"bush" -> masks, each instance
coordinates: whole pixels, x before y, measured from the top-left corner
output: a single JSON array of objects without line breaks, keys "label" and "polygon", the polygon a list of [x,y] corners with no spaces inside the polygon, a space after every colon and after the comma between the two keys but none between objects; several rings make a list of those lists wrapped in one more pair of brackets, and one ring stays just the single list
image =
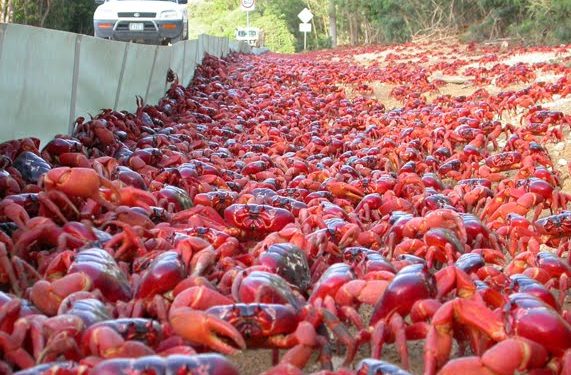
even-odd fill
[{"label": "bush", "polygon": [[265,36],[265,46],[271,50],[271,51],[283,53],[295,53],[295,44],[296,40],[289,30],[286,22],[282,19],[272,14],[268,14],[254,20],[253,25],[264,30]]},{"label": "bush", "polygon": [[213,21],[211,25],[211,29],[207,32],[212,35],[225,36],[231,38],[235,38],[235,31],[237,27],[246,26],[246,16],[244,12],[239,10],[234,10],[232,11],[226,12],[220,17]]},{"label": "bush", "polygon": [[[380,34],[381,42],[390,43],[400,43],[410,41],[412,36],[411,31],[407,26],[404,15],[408,14],[412,14],[412,10],[416,5],[408,1],[386,0],[376,0],[375,5],[369,9],[374,25],[381,31]],[[414,27],[417,25],[411,25]]]},{"label": "bush", "polygon": [[409,41],[411,38],[410,32],[406,28],[405,22],[401,17],[392,15],[394,16],[389,16],[383,17],[379,20],[379,24],[384,38],[384,42],[393,43],[401,43]]},{"label": "bush", "polygon": [[[231,38],[235,37],[236,28],[246,26],[246,14],[236,6],[231,7],[227,0],[217,0],[212,2],[204,2],[192,7],[190,12],[191,16],[189,20],[192,30],[191,37],[204,33],[217,36],[225,36]],[[288,29],[288,24],[284,19],[266,11],[262,14],[256,11],[250,13],[250,26],[262,29],[265,35],[265,46],[274,52],[291,53],[295,52],[295,38]]]},{"label": "bush", "polygon": [[571,20],[568,18],[560,24],[557,25],[555,30],[554,31],[554,36],[556,40],[560,43],[571,43]]},{"label": "bush", "polygon": [[571,41],[571,2],[567,0],[552,0],[548,1],[528,0],[507,0],[500,2],[493,0],[480,0],[480,4],[486,15],[483,19],[470,23],[465,40],[472,41],[481,41],[503,37],[512,37],[523,40],[524,44],[552,44],[567,43]]}]

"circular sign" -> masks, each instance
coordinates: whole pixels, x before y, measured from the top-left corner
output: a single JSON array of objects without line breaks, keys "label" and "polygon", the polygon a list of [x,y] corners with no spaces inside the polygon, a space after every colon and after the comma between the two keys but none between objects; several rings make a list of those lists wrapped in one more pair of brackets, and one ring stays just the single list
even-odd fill
[{"label": "circular sign", "polygon": [[255,4],[255,0],[241,0],[241,3],[242,7],[247,8],[253,8]]}]

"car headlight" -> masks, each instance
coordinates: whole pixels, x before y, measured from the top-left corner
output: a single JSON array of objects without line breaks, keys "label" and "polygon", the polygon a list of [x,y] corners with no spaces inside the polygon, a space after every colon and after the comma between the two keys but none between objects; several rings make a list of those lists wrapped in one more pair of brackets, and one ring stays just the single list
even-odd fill
[{"label": "car headlight", "polygon": [[160,19],[174,19],[181,18],[179,14],[180,13],[175,10],[168,10],[166,11],[162,11],[160,14]]},{"label": "car headlight", "polygon": [[94,17],[94,18],[99,19],[113,19],[117,18],[117,16],[116,12],[110,9],[103,9],[99,10],[96,10]]}]

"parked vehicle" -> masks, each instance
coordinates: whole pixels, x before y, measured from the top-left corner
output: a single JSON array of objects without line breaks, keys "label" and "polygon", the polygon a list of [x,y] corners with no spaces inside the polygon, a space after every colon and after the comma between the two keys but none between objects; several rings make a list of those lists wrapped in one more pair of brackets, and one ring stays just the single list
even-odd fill
[{"label": "parked vehicle", "polygon": [[181,40],[188,39],[188,25],[187,0],[95,0],[96,4],[100,4],[94,14],[94,33],[96,37],[114,40],[139,42],[153,44],[173,44]]}]

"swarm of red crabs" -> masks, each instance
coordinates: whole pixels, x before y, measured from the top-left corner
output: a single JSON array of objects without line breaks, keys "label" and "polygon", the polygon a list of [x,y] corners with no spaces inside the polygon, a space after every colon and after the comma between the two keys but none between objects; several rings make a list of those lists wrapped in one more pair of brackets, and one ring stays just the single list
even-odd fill
[{"label": "swarm of red crabs", "polygon": [[[551,49],[564,62],[508,65],[499,61],[509,55],[491,47],[452,46],[440,53],[435,45],[402,46],[367,66],[351,62],[354,54],[383,49],[343,50],[292,56],[266,55],[262,57],[235,55],[223,60],[207,56],[187,89],[175,80],[157,106],[139,100],[136,113],[105,110],[94,118],[78,118],[73,134],[58,136],[42,147],[34,137],[0,144],[0,374],[238,374],[232,355],[244,350],[271,349],[273,365],[266,374],[299,374],[316,370],[323,374],[406,374],[412,372],[451,374],[571,374],[571,317],[569,305],[571,242],[571,195],[562,189],[563,168],[547,151],[555,142],[565,144],[571,123],[570,115],[541,105],[571,95],[571,73],[567,48]],[[430,77],[436,69],[450,75],[464,73],[478,89],[466,96],[438,95],[445,82]],[[403,105],[390,110],[372,95],[371,81],[394,85],[391,95]],[[422,352],[409,356],[409,343],[422,339]],[[399,354],[390,363],[382,358],[389,350]],[[542,74],[559,77],[553,81],[535,79]],[[488,91],[490,81],[504,90]],[[415,54],[416,63],[402,62]],[[351,97],[343,88],[352,86]]]}]

